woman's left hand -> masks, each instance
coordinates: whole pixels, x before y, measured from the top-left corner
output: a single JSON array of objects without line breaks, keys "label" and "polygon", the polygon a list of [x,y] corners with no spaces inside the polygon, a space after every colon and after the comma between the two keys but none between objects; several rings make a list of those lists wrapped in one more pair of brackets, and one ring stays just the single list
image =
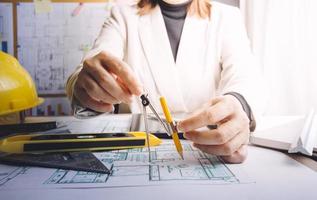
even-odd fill
[{"label": "woman's left hand", "polygon": [[[215,155],[221,156],[226,162],[233,163],[241,163],[247,158],[247,143],[248,145],[250,131],[249,126],[249,119],[247,115],[244,111],[241,104],[238,99],[231,95],[226,95],[214,99],[190,117],[178,123],[178,130],[184,132],[184,137],[194,143],[194,146],[204,152]],[[217,129],[208,129],[207,125],[217,125]]]}]

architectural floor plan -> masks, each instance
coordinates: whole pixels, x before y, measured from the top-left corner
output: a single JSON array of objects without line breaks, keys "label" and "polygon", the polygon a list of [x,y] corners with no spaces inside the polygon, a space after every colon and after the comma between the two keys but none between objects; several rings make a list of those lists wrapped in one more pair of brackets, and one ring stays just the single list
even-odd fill
[{"label": "architectural floor plan", "polygon": [[13,187],[34,188],[72,188],[107,187],[142,186],[155,185],[178,184],[237,184],[250,182],[247,176],[240,170],[232,170],[231,167],[225,164],[217,157],[206,154],[194,148],[190,143],[183,141],[184,153],[184,160],[181,159],[176,151],[172,141],[166,139],[161,146],[151,148],[151,161],[149,162],[149,154],[146,148],[142,149],[134,149],[106,152],[95,153],[96,157],[107,164],[112,163],[113,165],[111,174],[101,174],[97,173],[55,169],[15,167],[12,166],[0,165],[0,189],[9,189]]}]

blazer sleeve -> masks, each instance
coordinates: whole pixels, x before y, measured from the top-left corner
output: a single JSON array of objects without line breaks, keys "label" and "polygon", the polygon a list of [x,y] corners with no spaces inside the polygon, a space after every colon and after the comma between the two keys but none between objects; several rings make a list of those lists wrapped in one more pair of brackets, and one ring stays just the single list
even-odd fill
[{"label": "blazer sleeve", "polygon": [[110,16],[106,19],[98,36],[93,45],[92,49],[87,52],[84,56],[80,65],[76,69],[69,77],[66,84],[66,93],[72,104],[77,101],[73,97],[74,90],[74,86],[77,80],[78,75],[83,67],[83,63],[86,59],[91,58],[96,55],[102,51],[105,51],[121,59],[123,58],[125,49],[126,34],[125,22],[122,13],[121,9],[117,6],[113,6],[110,12]]},{"label": "blazer sleeve", "polygon": [[251,108],[254,120],[258,120],[264,110],[266,96],[266,92],[263,80],[260,74],[260,66],[253,55],[250,46],[243,20],[239,9],[235,8],[230,8],[223,16],[223,22],[221,32],[222,39],[221,42],[221,76],[218,88],[218,94],[222,95],[230,93],[237,93],[243,96]]}]

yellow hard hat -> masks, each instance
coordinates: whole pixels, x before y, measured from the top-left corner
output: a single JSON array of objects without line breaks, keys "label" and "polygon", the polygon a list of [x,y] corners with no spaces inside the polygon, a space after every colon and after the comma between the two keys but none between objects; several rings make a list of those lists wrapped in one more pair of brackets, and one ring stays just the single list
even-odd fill
[{"label": "yellow hard hat", "polygon": [[4,115],[20,111],[34,107],[40,104],[44,101],[43,99],[38,97],[35,85],[30,75],[19,63],[14,57],[1,51],[0,52],[0,115]]}]

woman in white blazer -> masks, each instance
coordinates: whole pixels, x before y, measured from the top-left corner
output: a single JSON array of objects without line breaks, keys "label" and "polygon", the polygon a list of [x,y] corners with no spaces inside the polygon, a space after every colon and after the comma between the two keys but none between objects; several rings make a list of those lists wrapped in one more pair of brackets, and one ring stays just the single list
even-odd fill
[{"label": "woman in white blazer", "polygon": [[[158,96],[165,96],[172,112],[177,113],[182,112],[193,113],[178,124],[178,130],[185,132],[184,136],[193,142],[195,146],[205,152],[221,156],[228,162],[239,163],[246,159],[249,134],[254,128],[255,117],[261,112],[262,104],[261,91],[255,71],[257,67],[251,53],[247,36],[239,10],[236,8],[207,0],[140,0],[137,2],[114,6],[111,11],[111,16],[106,20],[98,37],[95,42],[93,47],[84,58],[82,63],[70,77],[67,83],[67,93],[73,104],[99,112],[109,112],[113,110],[113,104],[128,103],[132,113],[140,113],[141,107],[139,96],[144,92],[148,93],[155,106],[159,108]],[[214,129],[205,128],[216,124],[218,128]]]}]

